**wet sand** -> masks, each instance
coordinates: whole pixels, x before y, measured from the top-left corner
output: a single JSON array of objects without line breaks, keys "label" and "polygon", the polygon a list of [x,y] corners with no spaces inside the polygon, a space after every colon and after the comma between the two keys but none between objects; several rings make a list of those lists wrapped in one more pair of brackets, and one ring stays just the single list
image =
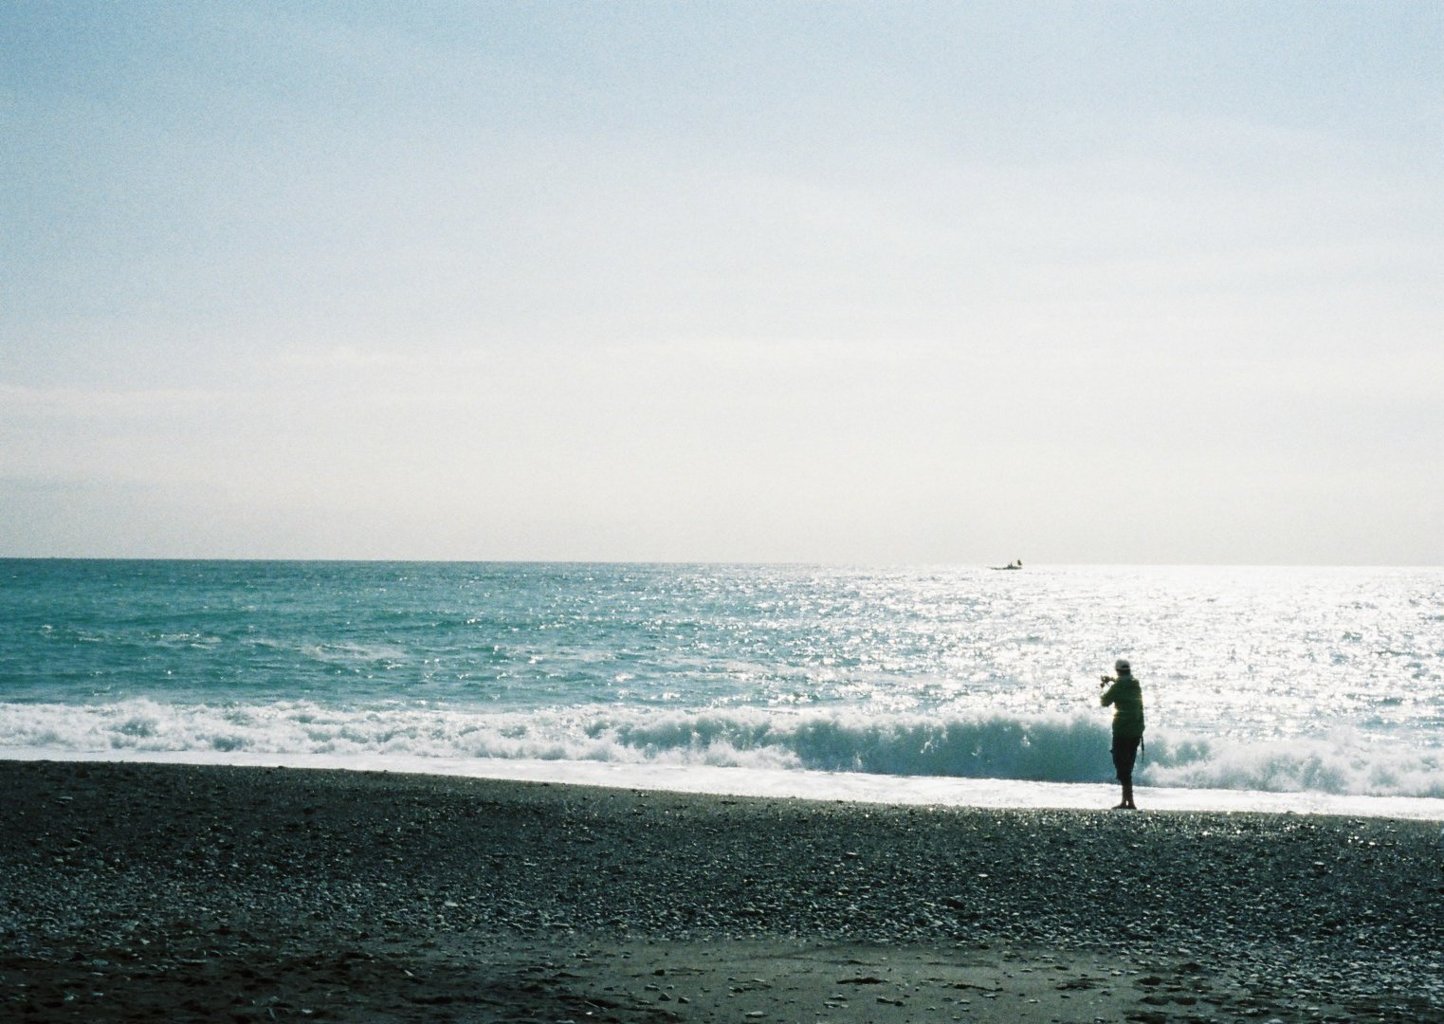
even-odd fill
[{"label": "wet sand", "polygon": [[696,796],[375,773],[131,764],[0,762],[0,1019],[8,1021],[878,1021],[1444,1021],[1444,852],[1437,823],[1281,815],[927,808]]}]

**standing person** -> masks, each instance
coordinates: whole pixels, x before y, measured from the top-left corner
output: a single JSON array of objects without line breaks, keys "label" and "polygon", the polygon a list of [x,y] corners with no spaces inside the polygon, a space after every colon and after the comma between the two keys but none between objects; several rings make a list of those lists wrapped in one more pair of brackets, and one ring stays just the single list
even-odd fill
[{"label": "standing person", "polygon": [[1112,726],[1112,755],[1117,777],[1122,787],[1122,802],[1114,809],[1136,809],[1133,796],[1132,772],[1145,729],[1142,692],[1139,682],[1132,674],[1129,661],[1120,659],[1115,662],[1115,676],[1102,676],[1102,684],[1108,687],[1101,695],[1102,706],[1114,705],[1115,711]]}]

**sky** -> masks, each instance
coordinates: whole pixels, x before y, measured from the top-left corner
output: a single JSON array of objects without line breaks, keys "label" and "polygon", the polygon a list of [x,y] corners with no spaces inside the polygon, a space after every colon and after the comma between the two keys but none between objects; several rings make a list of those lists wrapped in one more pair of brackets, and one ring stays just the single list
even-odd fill
[{"label": "sky", "polygon": [[1444,564],[1444,5],[1430,2],[955,2],[98,3],[0,1],[0,556],[364,558],[972,564],[1031,563]]}]

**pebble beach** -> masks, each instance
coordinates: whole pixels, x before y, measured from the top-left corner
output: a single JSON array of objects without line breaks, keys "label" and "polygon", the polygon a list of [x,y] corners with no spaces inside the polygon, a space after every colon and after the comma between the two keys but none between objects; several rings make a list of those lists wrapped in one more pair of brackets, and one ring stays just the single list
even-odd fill
[{"label": "pebble beach", "polygon": [[970,1021],[1444,1021],[1444,855],[1437,822],[1276,814],[965,809],[691,795],[384,773],[182,765],[0,761],[0,1018],[9,1021]]}]

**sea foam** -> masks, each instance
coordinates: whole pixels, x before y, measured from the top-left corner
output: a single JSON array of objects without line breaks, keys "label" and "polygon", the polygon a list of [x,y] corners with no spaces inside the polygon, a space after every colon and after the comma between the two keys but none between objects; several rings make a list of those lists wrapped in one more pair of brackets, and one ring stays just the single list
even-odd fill
[{"label": "sea foam", "polygon": [[1108,710],[1099,705],[1099,677],[1123,653],[1143,678],[1149,730],[1138,782],[1219,803],[1219,794],[1275,794],[1295,808],[1338,799],[1444,801],[1444,619],[1444,569],[1029,567],[1028,571],[729,566],[0,560],[0,749],[43,758],[201,759],[233,763],[305,763],[460,774],[526,773],[729,790],[748,778],[768,791],[849,792],[914,793],[970,788],[1016,800],[1031,792],[1112,790]]},{"label": "sea foam", "polygon": [[[44,751],[47,757],[102,754],[121,757],[184,753],[355,757],[383,767],[388,758],[590,763],[681,768],[731,768],[1052,783],[1107,783],[1111,778],[1108,725],[1096,717],[1051,715],[982,717],[744,708],[694,711],[595,707],[507,713],[392,707],[341,708],[303,701],[247,705],[178,705],[139,698],[105,705],[0,704],[0,749]],[[1138,772],[1139,784],[1172,788],[1444,799],[1444,765],[1437,751],[1408,743],[1382,743],[1341,728],[1326,738],[1257,741],[1191,736],[1160,730],[1148,738]]]}]

